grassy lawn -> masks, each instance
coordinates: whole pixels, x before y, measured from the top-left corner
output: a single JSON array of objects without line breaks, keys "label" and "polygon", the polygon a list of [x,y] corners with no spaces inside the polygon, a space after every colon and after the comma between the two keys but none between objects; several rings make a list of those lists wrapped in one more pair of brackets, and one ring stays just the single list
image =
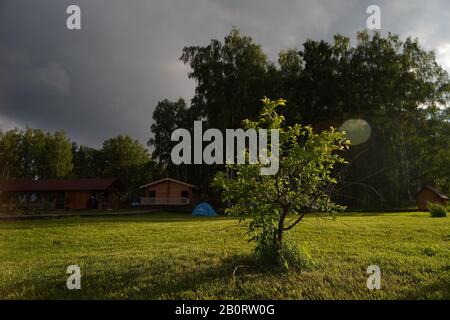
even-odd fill
[{"label": "grassy lawn", "polygon": [[[334,221],[308,217],[291,234],[293,241],[310,249],[316,261],[316,269],[306,272],[290,272],[282,274],[257,271],[250,268],[239,268],[233,280],[233,270],[252,249],[252,244],[248,244],[236,220],[229,218],[195,218],[185,214],[160,213],[143,216],[117,217],[79,217],[51,220],[15,221],[0,221],[0,299],[46,298],[167,299],[433,299],[450,299],[450,218],[434,219],[424,213],[346,214]],[[382,275],[382,290],[369,291],[366,286],[366,268],[373,264],[381,266]],[[73,264],[80,265],[82,274],[81,290],[66,290],[66,267]]]}]

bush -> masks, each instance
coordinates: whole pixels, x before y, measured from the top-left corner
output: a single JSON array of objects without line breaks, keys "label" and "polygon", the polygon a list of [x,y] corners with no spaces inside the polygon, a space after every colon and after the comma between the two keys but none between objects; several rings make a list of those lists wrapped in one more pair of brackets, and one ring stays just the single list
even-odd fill
[{"label": "bush", "polygon": [[444,206],[439,204],[433,203],[429,203],[428,205],[428,209],[430,212],[430,216],[433,217],[447,217],[447,208]]}]

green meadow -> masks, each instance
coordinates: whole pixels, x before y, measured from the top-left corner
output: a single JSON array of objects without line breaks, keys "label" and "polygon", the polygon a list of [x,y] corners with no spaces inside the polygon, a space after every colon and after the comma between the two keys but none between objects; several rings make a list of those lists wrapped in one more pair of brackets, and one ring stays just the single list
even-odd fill
[{"label": "green meadow", "polygon": [[[450,218],[430,218],[428,213],[348,213],[331,220],[309,216],[290,233],[290,240],[300,247],[308,248],[316,264],[312,269],[304,271],[273,272],[247,263],[254,244],[246,241],[245,231],[236,220],[228,217],[208,218],[196,218],[182,213],[157,213],[129,217],[77,217],[58,219],[15,221],[0,220],[0,298],[5,299],[389,299],[450,299]],[[66,285],[68,265],[79,265],[82,273],[80,290],[68,290]],[[366,272],[368,265],[378,265],[381,269],[381,290],[369,290],[366,285],[368,276]]]}]

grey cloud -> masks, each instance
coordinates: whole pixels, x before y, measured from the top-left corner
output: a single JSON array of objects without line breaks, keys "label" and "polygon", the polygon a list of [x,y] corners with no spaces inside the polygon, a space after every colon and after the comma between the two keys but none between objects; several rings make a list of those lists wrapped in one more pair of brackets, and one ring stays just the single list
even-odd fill
[{"label": "grey cloud", "polygon": [[23,129],[24,126],[23,125],[1,115],[0,116],[0,131],[5,131],[12,130],[16,128]]},{"label": "grey cloud", "polygon": [[[154,0],[150,1],[88,0],[2,0],[0,4],[0,121],[0,128],[14,124],[40,127],[46,130],[64,130],[74,139],[82,143],[98,146],[104,139],[117,134],[129,134],[145,143],[148,139],[152,113],[158,100],[165,98],[176,99],[181,96],[189,101],[194,91],[194,82],[187,78],[188,68],[178,61],[182,48],[187,45],[205,45],[212,38],[222,39],[234,25],[261,44],[273,61],[280,50],[300,46],[308,38],[330,40],[335,32],[351,36],[365,27],[367,5],[378,4],[382,7],[382,22],[383,32],[391,31],[405,37],[409,35],[416,36],[430,49],[436,49],[443,65],[450,65],[449,43],[450,7],[448,0],[415,1],[405,0],[341,0],[278,0]],[[69,4],[79,4],[82,12],[82,31],[68,31],[65,26],[66,9]]]},{"label": "grey cloud", "polygon": [[37,83],[42,84],[45,88],[55,92],[55,93],[66,94],[70,91],[70,79],[67,73],[61,65],[60,63],[56,62],[52,62],[48,66],[41,68],[36,69],[35,74]]},{"label": "grey cloud", "polygon": [[[61,64],[61,63],[54,61],[44,66],[33,66],[31,63],[29,58],[23,53],[14,53],[10,52],[5,54],[4,59],[0,64],[4,75],[8,75],[7,80],[4,81],[4,85],[13,89],[15,88],[24,94],[39,92],[45,94],[67,94],[70,90],[70,78],[67,72]],[[3,52],[7,52],[8,50],[4,48]]]}]

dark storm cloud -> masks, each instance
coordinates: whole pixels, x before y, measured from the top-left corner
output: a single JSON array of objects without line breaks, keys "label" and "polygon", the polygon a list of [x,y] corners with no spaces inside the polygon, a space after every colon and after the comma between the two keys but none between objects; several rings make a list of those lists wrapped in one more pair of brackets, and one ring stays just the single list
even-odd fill
[{"label": "dark storm cloud", "polygon": [[[222,39],[234,25],[263,45],[270,58],[275,59],[279,50],[299,46],[307,38],[330,40],[335,32],[352,36],[365,27],[367,5],[378,4],[382,7],[382,32],[392,31],[403,36],[418,36],[428,49],[436,49],[441,63],[450,69],[450,35],[446,32],[450,26],[450,5],[447,0],[423,1],[396,0],[384,1],[332,0],[284,1],[254,0],[173,0],[131,1],[105,0],[73,1],[49,0],[32,1],[18,0],[2,0],[0,4],[0,130],[27,125],[48,130],[64,129],[72,138],[84,143],[97,146],[106,138],[120,133],[129,134],[146,143],[152,112],[157,102],[164,98],[175,99],[181,96],[189,100],[193,93],[194,83],[186,77],[188,69],[178,60],[184,45],[205,44],[212,38]],[[82,31],[68,31],[65,26],[66,9],[69,4],[78,4],[82,11]]]}]

